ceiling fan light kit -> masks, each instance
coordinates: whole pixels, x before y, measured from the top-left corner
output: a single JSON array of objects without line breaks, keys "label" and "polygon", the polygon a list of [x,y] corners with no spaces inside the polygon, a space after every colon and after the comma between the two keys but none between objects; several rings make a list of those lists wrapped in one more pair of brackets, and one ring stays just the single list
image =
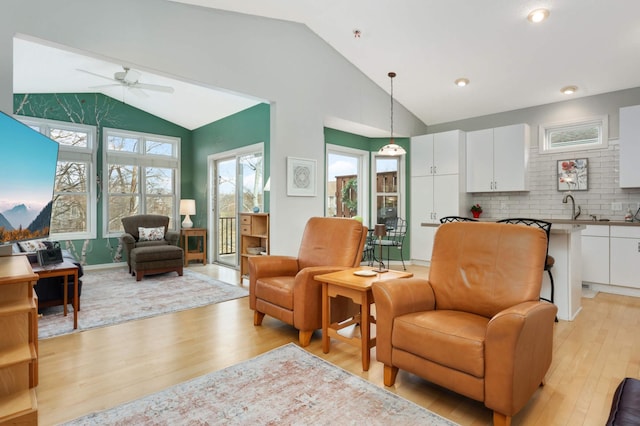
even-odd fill
[{"label": "ceiling fan light kit", "polygon": [[77,70],[96,77],[112,81],[112,84],[93,86],[90,88],[99,88],[123,86],[128,88],[135,89],[149,90],[159,92],[170,93],[174,93],[174,88],[170,86],[142,83],[140,80],[142,73],[136,70],[130,69],[129,67],[123,66],[123,71],[119,71],[114,73],[113,77],[110,77],[82,69]]}]

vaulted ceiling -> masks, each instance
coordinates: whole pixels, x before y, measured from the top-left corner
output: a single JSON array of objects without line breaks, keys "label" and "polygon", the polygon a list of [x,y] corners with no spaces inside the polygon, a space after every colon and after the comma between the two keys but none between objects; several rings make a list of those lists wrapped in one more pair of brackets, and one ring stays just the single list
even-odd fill
[{"label": "vaulted ceiling", "polygon": [[[389,91],[388,71],[395,71],[394,95],[397,100],[428,125],[561,101],[569,98],[559,91],[563,86],[576,85],[578,89],[573,98],[593,95],[640,86],[640,0],[520,0],[322,0],[172,0],[193,5],[303,23],[385,90]],[[216,88],[178,80],[139,68],[141,83],[173,86],[173,94],[147,90],[132,90],[109,80],[126,65],[108,59],[91,57],[26,40],[15,39],[14,92],[101,92],[188,128],[193,129],[256,104],[262,100]],[[535,25],[526,19],[530,11],[540,7],[548,8],[550,15],[544,22]],[[470,79],[467,87],[458,87],[453,82],[460,77]]]}]

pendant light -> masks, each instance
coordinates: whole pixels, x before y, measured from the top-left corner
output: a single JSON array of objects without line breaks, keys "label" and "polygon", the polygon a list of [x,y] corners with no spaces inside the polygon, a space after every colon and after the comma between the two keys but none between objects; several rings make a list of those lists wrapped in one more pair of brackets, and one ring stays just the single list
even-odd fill
[{"label": "pendant light", "polygon": [[391,111],[390,117],[391,121],[390,134],[390,142],[386,145],[381,148],[378,152],[379,155],[392,156],[397,156],[406,154],[406,150],[400,146],[395,143],[393,133],[393,110],[394,106],[393,97],[393,78],[397,76],[395,72],[389,72],[388,75],[390,77],[391,85],[390,97],[391,101],[390,111]]}]

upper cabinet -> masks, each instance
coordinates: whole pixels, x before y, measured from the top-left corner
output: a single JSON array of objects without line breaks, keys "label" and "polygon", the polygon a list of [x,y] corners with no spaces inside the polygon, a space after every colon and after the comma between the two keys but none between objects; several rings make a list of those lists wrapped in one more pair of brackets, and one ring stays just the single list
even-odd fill
[{"label": "upper cabinet", "polygon": [[637,164],[640,157],[640,105],[620,108],[619,151],[620,157],[619,168],[619,185],[623,188],[627,188],[640,187],[640,169]]},{"label": "upper cabinet", "polygon": [[465,137],[463,132],[458,130],[447,132],[417,136],[411,138],[411,154],[410,156],[411,176],[421,176],[454,174],[458,174],[464,171],[465,163],[465,154],[464,145]]},{"label": "upper cabinet", "polygon": [[527,173],[530,136],[530,130],[527,124],[514,125],[469,132],[466,135],[467,170],[466,177],[467,192],[493,192],[524,191],[528,190],[527,181]]}]

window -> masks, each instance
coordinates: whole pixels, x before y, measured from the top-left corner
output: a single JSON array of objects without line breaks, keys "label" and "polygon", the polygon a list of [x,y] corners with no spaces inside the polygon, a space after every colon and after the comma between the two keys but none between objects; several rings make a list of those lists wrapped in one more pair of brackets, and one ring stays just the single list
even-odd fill
[{"label": "window", "polygon": [[556,123],[541,125],[539,129],[539,139],[540,153],[552,153],[559,152],[580,151],[588,149],[593,149],[606,148],[608,145],[608,115],[600,116]]},{"label": "window", "polygon": [[140,133],[104,128],[104,181],[106,185],[105,216],[105,236],[119,236],[123,230],[121,220],[124,217],[137,214],[155,214],[170,216],[170,228],[175,229],[178,217],[177,206],[179,182],[179,158],[180,138]]},{"label": "window", "polygon": [[325,185],[326,200],[325,213],[326,217],[348,217],[361,216],[366,225],[368,199],[367,188],[368,152],[334,145],[327,145],[327,173]]},{"label": "window", "polygon": [[402,194],[401,178],[404,176],[402,157],[385,157],[377,156],[375,159],[375,192],[374,217],[377,223],[391,223],[398,217],[402,217],[402,207],[400,201]]},{"label": "window", "polygon": [[97,222],[95,205],[97,196],[95,172],[96,140],[96,128],[93,126],[33,118],[18,117],[21,121],[59,143],[59,151],[53,199],[52,216],[50,229],[52,238],[61,240],[76,239],[89,239],[96,238]]}]

